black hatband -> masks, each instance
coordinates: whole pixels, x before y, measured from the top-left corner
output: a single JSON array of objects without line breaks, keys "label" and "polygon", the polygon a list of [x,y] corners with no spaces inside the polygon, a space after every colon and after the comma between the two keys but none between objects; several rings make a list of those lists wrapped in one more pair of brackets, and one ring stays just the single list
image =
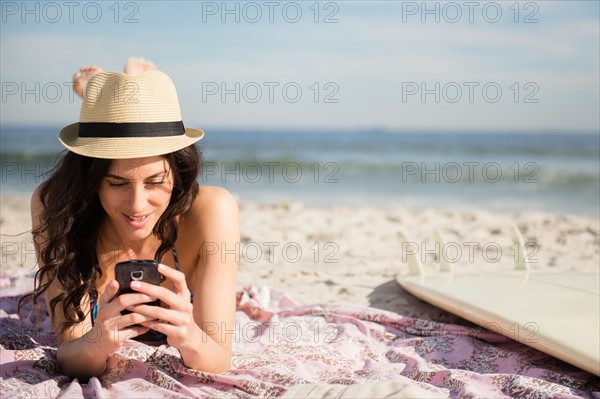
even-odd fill
[{"label": "black hatband", "polygon": [[79,122],[79,137],[113,138],[122,137],[150,137],[173,136],[183,135],[185,131],[182,120],[176,122],[122,123],[86,122]]}]

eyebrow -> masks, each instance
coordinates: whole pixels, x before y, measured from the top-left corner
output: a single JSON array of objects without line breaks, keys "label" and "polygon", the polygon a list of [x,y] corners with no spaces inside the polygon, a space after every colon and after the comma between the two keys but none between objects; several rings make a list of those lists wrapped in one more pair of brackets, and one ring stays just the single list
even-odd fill
[{"label": "eyebrow", "polygon": [[[113,178],[113,179],[126,181],[131,180],[117,175],[109,174],[107,174],[106,177]],[[166,171],[162,171],[147,177],[144,180],[153,178],[158,177],[162,175],[164,176],[166,173]]]}]

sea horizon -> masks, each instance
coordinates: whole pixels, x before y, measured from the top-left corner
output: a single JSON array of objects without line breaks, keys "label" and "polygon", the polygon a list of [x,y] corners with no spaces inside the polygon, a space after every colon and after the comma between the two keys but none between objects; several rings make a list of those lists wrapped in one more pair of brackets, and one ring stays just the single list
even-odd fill
[{"label": "sea horizon", "polygon": [[[474,207],[496,211],[545,211],[561,214],[577,214],[595,216],[600,215],[600,136],[585,131],[569,132],[495,132],[417,131],[377,128],[359,128],[333,131],[329,129],[241,129],[221,128],[205,128],[206,136],[200,143],[204,157],[204,168],[199,180],[200,185],[215,185],[227,188],[240,200],[267,203],[289,200],[296,200],[312,205],[397,205],[417,209],[432,207],[444,209],[466,209]],[[60,156],[63,149],[56,137],[60,128],[55,126],[5,126],[1,126],[2,193],[30,193],[38,185]]]}]

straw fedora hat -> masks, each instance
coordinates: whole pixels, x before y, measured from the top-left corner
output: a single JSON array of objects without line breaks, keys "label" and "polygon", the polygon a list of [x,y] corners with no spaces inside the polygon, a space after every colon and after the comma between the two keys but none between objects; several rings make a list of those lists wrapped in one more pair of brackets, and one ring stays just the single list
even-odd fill
[{"label": "straw fedora hat", "polygon": [[131,76],[120,72],[101,73],[92,77],[86,85],[84,99],[81,109],[79,122],[64,127],[59,134],[58,139],[69,151],[89,157],[111,159],[136,158],[160,155],[176,151],[193,144],[205,135],[201,129],[185,128],[182,121],[179,103],[174,85],[170,78],[161,71],[149,71],[137,76]]}]

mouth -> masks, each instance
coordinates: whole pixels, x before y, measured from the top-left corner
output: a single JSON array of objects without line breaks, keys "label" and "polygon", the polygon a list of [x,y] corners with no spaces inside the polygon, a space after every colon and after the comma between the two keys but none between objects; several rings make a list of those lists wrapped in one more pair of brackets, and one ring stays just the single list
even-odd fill
[{"label": "mouth", "polygon": [[122,214],[125,220],[130,226],[135,227],[141,227],[145,225],[145,224],[148,220],[150,216],[150,214],[145,215],[141,216],[131,216],[133,215]]}]

